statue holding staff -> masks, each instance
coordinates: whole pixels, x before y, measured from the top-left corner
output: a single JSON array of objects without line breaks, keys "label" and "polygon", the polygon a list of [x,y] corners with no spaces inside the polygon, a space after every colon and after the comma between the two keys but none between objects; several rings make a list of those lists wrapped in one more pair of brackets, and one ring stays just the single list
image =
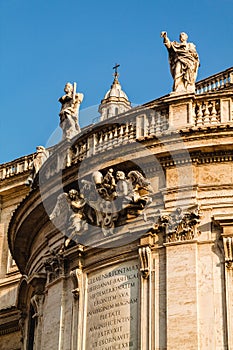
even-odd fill
[{"label": "statue holding staff", "polygon": [[72,84],[70,83],[66,83],[64,90],[66,94],[59,99],[59,102],[62,104],[61,109],[59,114],[60,118],[60,127],[62,128],[63,134],[63,139],[75,137],[74,136],[81,131],[78,121],[79,108],[84,96],[82,93],[76,93],[76,83]]},{"label": "statue holding staff", "polygon": [[173,87],[173,91],[178,93],[187,92],[195,92],[195,83],[197,76],[198,68],[200,65],[199,61],[199,57],[197,53],[195,45],[187,42],[188,36],[185,32],[180,33],[180,42],[175,41],[171,42],[168,37],[166,31],[161,32],[161,36],[169,54],[169,61],[171,73],[174,81]]}]

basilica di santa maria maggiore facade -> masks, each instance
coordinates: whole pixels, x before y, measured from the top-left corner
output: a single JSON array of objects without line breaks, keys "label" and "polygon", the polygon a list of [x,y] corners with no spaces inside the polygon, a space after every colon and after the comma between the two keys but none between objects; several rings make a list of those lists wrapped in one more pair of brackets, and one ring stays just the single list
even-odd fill
[{"label": "basilica di santa maria maggiore facade", "polygon": [[173,80],[173,90],[166,95],[136,107],[132,106],[119,81],[118,65],[115,66],[114,81],[99,106],[100,121],[80,129],[78,118],[83,94],[77,91],[76,83],[67,83],[59,101],[61,108],[59,116],[62,139],[58,144],[48,148],[39,145],[35,153],[0,165],[0,350],[7,350],[178,350],[233,350],[233,66],[197,82],[199,57],[194,44],[189,42],[187,33],[181,33],[179,42],[169,40],[167,32],[161,32],[164,48],[168,53],[170,69]]}]

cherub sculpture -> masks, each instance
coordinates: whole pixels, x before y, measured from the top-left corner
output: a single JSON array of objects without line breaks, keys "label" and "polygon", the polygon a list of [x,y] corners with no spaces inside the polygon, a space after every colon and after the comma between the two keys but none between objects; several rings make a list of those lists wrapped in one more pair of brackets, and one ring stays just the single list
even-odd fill
[{"label": "cherub sculpture", "polygon": [[67,193],[61,193],[58,197],[57,202],[50,216],[50,220],[54,220],[64,213],[68,213],[66,215],[68,227],[66,231],[68,238],[65,242],[66,247],[75,236],[79,236],[88,229],[88,225],[86,219],[85,208],[86,202],[82,194],[80,194],[76,189],[72,189]]}]

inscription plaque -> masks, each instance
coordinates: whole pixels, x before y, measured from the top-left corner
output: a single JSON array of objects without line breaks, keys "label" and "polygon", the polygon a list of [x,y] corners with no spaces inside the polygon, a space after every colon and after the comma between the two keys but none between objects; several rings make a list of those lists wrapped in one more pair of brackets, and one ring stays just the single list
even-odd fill
[{"label": "inscription plaque", "polygon": [[86,336],[86,350],[117,350],[121,349],[134,350],[138,349],[138,303],[139,274],[138,276],[139,267],[137,261],[128,261],[111,267],[102,269],[97,272],[91,273],[88,276],[87,301]]}]

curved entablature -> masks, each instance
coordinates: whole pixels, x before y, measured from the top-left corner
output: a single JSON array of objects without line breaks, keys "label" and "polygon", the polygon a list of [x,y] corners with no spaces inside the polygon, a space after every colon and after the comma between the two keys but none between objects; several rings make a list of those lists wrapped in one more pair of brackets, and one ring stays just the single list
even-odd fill
[{"label": "curved entablature", "polygon": [[56,147],[50,156],[46,166],[47,178],[59,172],[61,168],[84,160],[99,155],[115,150],[119,153],[122,147],[128,146],[137,141],[142,141],[148,139],[154,140],[168,137],[172,134],[184,130],[188,133],[192,134],[210,128],[223,128],[233,123],[233,94],[232,90],[222,91],[224,90],[198,95],[193,94],[176,96],[170,95],[164,97],[135,108],[121,115],[99,123],[86,128],[74,138],[61,143]]},{"label": "curved entablature", "polygon": [[[233,90],[229,88],[201,94],[169,95],[130,110],[123,114],[84,129],[74,138],[65,140],[53,147],[52,152],[44,162],[33,180],[32,190],[19,206],[11,219],[8,235],[11,252],[21,272],[25,273],[41,265],[42,251],[49,247],[62,245],[66,248],[75,241],[87,246],[104,246],[118,241],[124,244],[125,238],[135,240],[153,227],[158,210],[175,210],[178,206],[186,210],[192,202],[198,191],[208,191],[208,180],[225,206],[226,202],[221,192],[226,187],[229,191],[229,199],[226,205],[230,208],[232,200],[232,184],[229,178],[225,175],[224,164],[232,161],[233,151],[232,143],[233,127]],[[221,163],[222,171],[220,180],[213,174],[216,163]],[[212,173],[206,174],[205,163],[213,164]],[[115,209],[115,199],[120,203],[120,209]],[[212,198],[207,196],[209,206],[213,202]],[[94,194],[97,198],[85,199]],[[75,240],[68,237],[73,237],[71,232],[75,232]],[[202,170],[207,177],[200,175]]]}]

